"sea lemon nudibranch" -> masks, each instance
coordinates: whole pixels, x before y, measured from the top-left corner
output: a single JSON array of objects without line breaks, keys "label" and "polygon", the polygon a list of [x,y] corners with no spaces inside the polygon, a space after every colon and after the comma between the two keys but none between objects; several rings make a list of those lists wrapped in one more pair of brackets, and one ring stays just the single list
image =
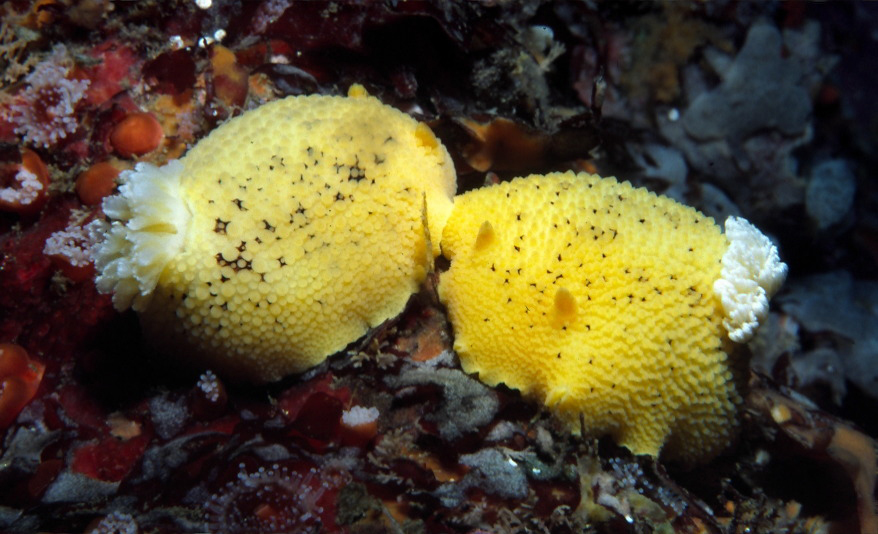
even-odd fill
[{"label": "sea lemon nudibranch", "polygon": [[261,106],[217,128],[179,160],[159,168],[142,162],[120,177],[119,193],[105,200],[102,208],[111,221],[96,255],[97,287],[112,294],[116,308],[137,310],[146,335],[167,351],[215,368],[235,379],[265,383],[309,368],[363,335],[367,330],[399,314],[430,268],[457,185],[449,154],[427,126],[367,95],[361,86],[353,86],[348,97],[314,96],[290,97]]},{"label": "sea lemon nudibranch", "polygon": [[767,311],[768,299],[783,281],[787,269],[766,237],[743,219],[730,218],[724,235],[715,222],[694,209],[614,179],[585,174],[561,173],[523,178],[457,196],[440,244],[451,265],[440,277],[439,296],[447,308],[455,334],[455,348],[465,369],[491,385],[503,383],[547,404],[576,431],[582,429],[593,436],[608,435],[634,452],[692,463],[709,459],[728,445],[734,435],[746,360],[734,354],[735,343],[747,340]]}]

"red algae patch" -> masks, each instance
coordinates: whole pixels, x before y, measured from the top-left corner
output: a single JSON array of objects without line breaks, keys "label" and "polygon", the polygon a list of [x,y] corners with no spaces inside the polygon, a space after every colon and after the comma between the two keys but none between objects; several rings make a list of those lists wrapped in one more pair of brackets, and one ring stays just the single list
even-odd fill
[{"label": "red algae patch", "polygon": [[211,66],[213,73],[213,84],[216,97],[226,105],[242,107],[246,100],[248,89],[248,75],[247,70],[239,65],[234,52],[220,45],[215,45],[211,53]]},{"label": "red algae patch", "polygon": [[42,379],[44,368],[42,364],[30,359],[26,350],[17,344],[4,343],[0,345],[0,428],[6,428],[14,421],[22,409],[34,396]]}]

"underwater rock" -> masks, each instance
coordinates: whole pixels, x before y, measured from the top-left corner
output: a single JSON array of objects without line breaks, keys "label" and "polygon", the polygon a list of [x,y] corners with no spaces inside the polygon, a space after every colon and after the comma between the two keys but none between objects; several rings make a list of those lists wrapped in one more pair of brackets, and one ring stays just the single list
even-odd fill
[{"label": "underwater rock", "polygon": [[806,190],[805,205],[808,215],[816,225],[818,230],[822,231],[841,222],[852,208],[856,186],[856,179],[847,160],[834,159],[824,161],[818,164],[812,169]]},{"label": "underwater rock", "polygon": [[[841,356],[845,377],[874,399],[878,399],[878,367],[875,363],[875,356],[878,352],[878,282],[854,279],[847,271],[835,271],[811,276],[792,281],[787,291],[777,299],[782,309],[797,320],[804,329],[812,333],[828,333],[830,345]],[[834,378],[827,375],[826,380],[831,384]]]},{"label": "underwater rock", "polygon": [[718,88],[697,96],[682,116],[683,125],[689,135],[698,140],[705,140],[726,138],[736,140],[745,138],[761,130],[774,129],[791,136],[799,135],[806,126],[811,110],[811,100],[805,88],[799,85],[803,73],[799,65],[783,56],[781,33],[771,24],[757,24],[750,29],[745,44],[727,70],[719,73],[723,80]]}]

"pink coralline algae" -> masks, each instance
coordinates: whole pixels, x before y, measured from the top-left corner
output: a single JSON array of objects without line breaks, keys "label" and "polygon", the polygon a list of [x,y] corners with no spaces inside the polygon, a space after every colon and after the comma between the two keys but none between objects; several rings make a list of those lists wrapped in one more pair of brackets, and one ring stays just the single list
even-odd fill
[{"label": "pink coralline algae", "polygon": [[70,78],[72,62],[65,46],[58,44],[47,59],[40,63],[25,79],[27,86],[10,106],[12,121],[15,125],[15,133],[23,137],[24,142],[48,148],[75,132],[78,124],[74,114],[77,104],[84,98],[90,80]]}]

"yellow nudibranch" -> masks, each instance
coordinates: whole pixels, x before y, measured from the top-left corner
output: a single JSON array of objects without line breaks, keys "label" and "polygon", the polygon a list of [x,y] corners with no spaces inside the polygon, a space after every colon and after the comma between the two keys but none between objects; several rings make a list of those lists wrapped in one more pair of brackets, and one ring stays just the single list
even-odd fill
[{"label": "yellow nudibranch", "polygon": [[142,162],[120,177],[119,193],[104,200],[103,211],[110,220],[95,256],[98,289],[112,294],[116,308],[137,310],[147,337],[169,352],[213,368],[238,381],[267,382],[309,369],[384,321],[399,314],[441,250],[452,262],[440,278],[439,296],[448,309],[463,369],[491,385],[503,383],[547,404],[576,431],[610,436],[633,452],[697,463],[717,455],[734,436],[746,363],[733,349],[753,335],[787,271],[770,241],[744,219],[730,217],[723,233],[713,220],[675,201],[609,178],[574,173],[529,176],[455,197],[456,177],[448,153],[427,126],[369,96],[355,85],[347,97],[295,96],[264,105],[224,124],[179,159],[159,168]]},{"label": "yellow nudibranch", "polygon": [[451,209],[457,181],[449,154],[427,126],[367,95],[361,86],[353,86],[348,97],[306,96],[285,98],[247,112],[216,129],[183,157],[160,168],[142,162],[122,177],[118,195],[107,198],[102,208],[112,222],[96,255],[98,289],[113,293],[116,308],[138,310],[146,336],[162,347],[219,370],[239,381],[268,382],[308,369],[362,336],[368,329],[399,314],[432,265],[443,225]]},{"label": "yellow nudibranch", "polygon": [[449,270],[441,275],[438,294],[448,310],[462,367],[492,386],[503,383],[553,408],[574,429],[598,436],[608,434],[635,453],[693,462],[708,460],[729,444],[734,432],[746,361],[733,355],[734,342],[746,341],[767,311],[767,300],[785,278],[786,268],[765,236],[743,219],[729,218],[724,235],[714,221],[689,207],[614,179],[585,174],[565,173],[523,178],[459,195],[443,232],[442,251],[451,260]]}]

